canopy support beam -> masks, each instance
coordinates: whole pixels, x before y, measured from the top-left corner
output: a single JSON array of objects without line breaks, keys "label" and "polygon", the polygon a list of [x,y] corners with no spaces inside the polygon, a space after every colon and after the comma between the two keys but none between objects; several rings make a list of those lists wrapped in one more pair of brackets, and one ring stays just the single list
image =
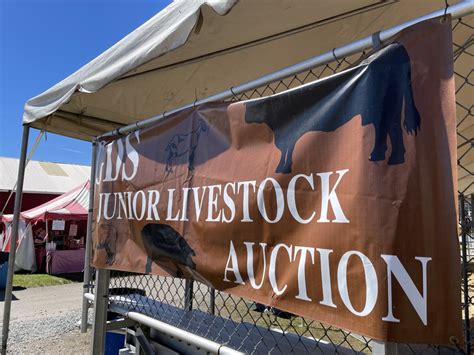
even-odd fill
[{"label": "canopy support beam", "polygon": [[2,349],[1,351],[2,355],[6,355],[7,349],[9,330],[11,306],[13,286],[13,279],[15,263],[16,249],[16,244],[18,239],[19,221],[21,208],[23,187],[26,163],[27,151],[30,126],[28,124],[23,126],[23,132],[21,149],[16,191],[15,194],[14,215],[12,224],[10,246],[10,250],[8,262],[8,267],[7,282],[5,292],[4,310],[2,327]]}]

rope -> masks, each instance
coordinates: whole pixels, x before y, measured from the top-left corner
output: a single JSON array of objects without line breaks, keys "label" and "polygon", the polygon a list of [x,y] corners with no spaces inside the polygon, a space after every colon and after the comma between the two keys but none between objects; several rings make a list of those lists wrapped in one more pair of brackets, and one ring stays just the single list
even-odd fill
[{"label": "rope", "polygon": [[[45,127],[43,127],[43,128],[38,135],[26,160],[25,166],[25,170],[34,153],[42,137],[45,132]],[[17,188],[18,181],[16,181],[4,205],[0,214],[0,216],[3,215],[6,208],[11,198],[16,191],[16,186]]]}]

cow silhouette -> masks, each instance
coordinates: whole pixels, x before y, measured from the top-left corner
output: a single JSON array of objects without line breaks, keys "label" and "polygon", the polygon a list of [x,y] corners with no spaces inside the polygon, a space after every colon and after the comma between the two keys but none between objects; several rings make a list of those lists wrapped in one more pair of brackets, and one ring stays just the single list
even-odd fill
[{"label": "cow silhouette", "polygon": [[195,151],[199,143],[201,133],[208,132],[209,128],[205,120],[200,118],[197,122],[197,127],[190,132],[185,134],[177,134],[173,135],[166,147],[165,152],[167,153],[166,166],[165,171],[168,175],[173,172],[173,164],[176,159],[186,155],[188,155],[188,169],[193,172],[194,166]]},{"label": "cow silhouette", "polygon": [[404,113],[403,125],[408,134],[416,134],[420,128],[420,116],[414,102],[411,80],[410,58],[402,44],[392,43],[371,55],[357,66],[323,79],[270,97],[248,101],[246,105],[245,122],[250,123],[266,123],[274,133],[276,146],[281,152],[281,158],[276,169],[276,173],[290,173],[292,169],[292,155],[296,143],[306,132],[319,131],[329,132],[334,131],[358,115],[362,116],[362,126],[372,124],[375,129],[375,142],[368,160],[375,161],[384,161],[387,148],[387,140],[389,136],[392,149],[388,164],[392,165],[404,163],[405,148],[403,142],[403,134],[401,125],[402,109]]}]

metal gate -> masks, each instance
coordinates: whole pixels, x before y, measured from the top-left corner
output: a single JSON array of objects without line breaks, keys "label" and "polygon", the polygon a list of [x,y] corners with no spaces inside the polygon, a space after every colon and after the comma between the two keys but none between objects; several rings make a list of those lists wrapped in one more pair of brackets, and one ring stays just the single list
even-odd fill
[{"label": "metal gate", "polygon": [[[201,283],[172,278],[112,271],[104,279],[109,280],[107,289],[96,291],[96,299],[104,291],[108,296],[109,308],[124,313],[131,311],[156,319],[214,342],[245,353],[370,353],[429,353],[450,352],[471,353],[474,349],[472,345],[472,330],[474,326],[474,237],[472,224],[474,191],[473,166],[474,144],[473,99],[474,69],[470,65],[470,71],[461,72],[459,63],[473,61],[474,45],[473,28],[474,18],[468,18],[453,20],[453,50],[457,103],[457,132],[459,195],[459,226],[460,260],[462,267],[462,283],[460,290],[464,328],[464,340],[453,339],[452,347],[441,347],[433,345],[386,344],[319,322],[296,316],[209,288]],[[289,89],[344,70],[366,54],[362,52],[348,57],[337,58],[335,54],[332,59],[314,68],[233,96],[230,101],[250,99],[269,95]],[[176,338],[159,331],[152,331],[147,337],[174,344],[181,349],[197,351],[196,342]],[[459,38],[468,38],[463,42],[459,42]]]}]

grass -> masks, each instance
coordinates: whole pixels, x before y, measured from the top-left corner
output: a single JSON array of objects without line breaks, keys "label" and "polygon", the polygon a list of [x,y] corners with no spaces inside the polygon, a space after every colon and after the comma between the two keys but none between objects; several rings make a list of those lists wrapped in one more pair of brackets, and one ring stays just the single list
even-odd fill
[{"label": "grass", "polygon": [[33,287],[41,287],[58,285],[69,284],[75,281],[68,278],[58,277],[46,274],[15,274],[13,280],[13,286],[16,287],[32,288]]}]

